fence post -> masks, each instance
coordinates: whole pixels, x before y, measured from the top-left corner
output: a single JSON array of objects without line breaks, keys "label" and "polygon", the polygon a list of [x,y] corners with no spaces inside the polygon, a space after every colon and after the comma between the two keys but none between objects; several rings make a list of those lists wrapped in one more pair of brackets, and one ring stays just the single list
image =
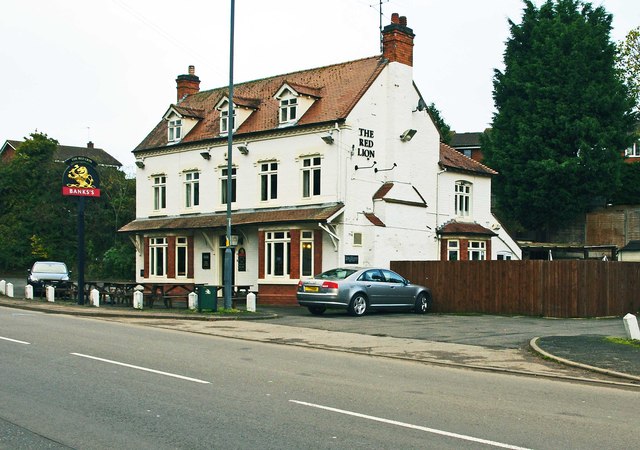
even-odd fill
[{"label": "fence post", "polygon": [[99,307],[100,305],[100,299],[99,301],[100,294],[98,290],[96,289],[92,289],[90,293],[90,303],[92,306]]},{"label": "fence post", "polygon": [[45,287],[46,297],[47,301],[51,302],[55,302],[55,288],[52,286],[47,286]]},{"label": "fence post", "polygon": [[256,310],[256,294],[252,292],[249,292],[246,297],[246,310],[251,312],[255,312]]},{"label": "fence post", "polygon": [[192,292],[188,294],[188,307],[191,311],[197,309],[198,301],[198,296],[199,295],[194,292]]},{"label": "fence post", "polygon": [[142,310],[143,308],[143,292],[139,290],[136,290],[133,294],[133,308],[138,309]]},{"label": "fence post", "polygon": [[624,326],[626,331],[627,339],[640,340],[640,330],[636,316],[632,314],[628,313],[623,318]]}]

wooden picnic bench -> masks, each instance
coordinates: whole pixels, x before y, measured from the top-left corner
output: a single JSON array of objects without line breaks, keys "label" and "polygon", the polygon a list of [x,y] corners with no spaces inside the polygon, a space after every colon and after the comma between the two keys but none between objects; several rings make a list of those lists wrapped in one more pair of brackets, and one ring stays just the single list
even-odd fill
[{"label": "wooden picnic bench", "polygon": [[182,284],[165,283],[161,284],[157,283],[141,283],[145,288],[144,292],[148,307],[153,308],[155,302],[161,300],[166,308],[173,308],[173,301],[178,299],[183,300],[188,304],[188,295],[195,291],[195,283],[180,283]]},{"label": "wooden picnic bench", "polygon": [[133,292],[138,284],[132,281],[85,281],[85,297],[88,298],[90,294],[91,290],[95,289],[99,292],[101,305],[103,303],[107,303],[112,305],[117,304],[132,305]]}]

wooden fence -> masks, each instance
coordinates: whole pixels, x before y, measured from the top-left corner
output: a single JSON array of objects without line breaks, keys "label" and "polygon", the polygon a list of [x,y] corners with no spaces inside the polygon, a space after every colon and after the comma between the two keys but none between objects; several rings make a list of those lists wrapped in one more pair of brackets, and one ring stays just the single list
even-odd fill
[{"label": "wooden fence", "polygon": [[541,261],[502,261],[391,261],[391,268],[415,283],[428,286],[432,291],[434,302],[433,312],[462,313],[480,313],[556,317],[561,318],[619,316],[640,311],[640,263],[611,261],[585,260]]}]

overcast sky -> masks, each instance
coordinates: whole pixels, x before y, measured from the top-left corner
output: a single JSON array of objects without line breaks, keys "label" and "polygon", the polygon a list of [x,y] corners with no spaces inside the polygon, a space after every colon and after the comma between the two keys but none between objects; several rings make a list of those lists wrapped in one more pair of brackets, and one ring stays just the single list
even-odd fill
[{"label": "overcast sky", "polygon": [[[227,85],[229,81],[229,34],[230,0],[99,0],[3,0],[0,9],[0,84],[3,94],[0,104],[0,141],[25,138],[37,129],[65,145],[85,146],[89,139],[128,166],[133,165],[132,151],[153,128],[176,97],[175,78],[194,64],[203,91]],[[504,44],[509,35],[508,18],[519,23],[523,7],[522,0],[382,0],[383,26],[389,23],[393,11],[405,16],[415,34],[414,79],[427,103],[434,102],[447,123],[457,132],[482,131],[490,124],[493,111],[492,88],[493,69],[502,67]],[[378,0],[236,0],[234,79],[237,83],[376,55],[380,53]],[[602,5],[614,15],[612,39],[617,42],[640,23],[640,3],[636,0],[595,0],[594,6]]]}]

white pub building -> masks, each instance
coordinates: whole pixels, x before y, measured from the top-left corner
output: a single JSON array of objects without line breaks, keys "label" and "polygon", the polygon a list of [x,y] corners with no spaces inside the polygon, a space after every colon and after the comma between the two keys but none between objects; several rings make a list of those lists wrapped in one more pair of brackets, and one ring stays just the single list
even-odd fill
[{"label": "white pub building", "polygon": [[[130,234],[137,251],[137,283],[222,285],[226,234],[227,183],[231,183],[233,270],[233,284],[252,286],[261,304],[294,304],[298,280],[337,266],[389,266],[391,260],[451,260],[520,259],[521,251],[491,213],[491,178],[496,172],[441,143],[440,138],[412,76],[414,35],[405,18],[393,13],[392,22],[383,29],[383,55],[233,85],[234,118],[228,118],[228,87],[202,91],[193,66],[177,79],[177,102],[169,106],[159,123],[134,150],[137,168],[136,219],[119,230]],[[227,133],[233,132],[232,171],[227,170]]]}]

